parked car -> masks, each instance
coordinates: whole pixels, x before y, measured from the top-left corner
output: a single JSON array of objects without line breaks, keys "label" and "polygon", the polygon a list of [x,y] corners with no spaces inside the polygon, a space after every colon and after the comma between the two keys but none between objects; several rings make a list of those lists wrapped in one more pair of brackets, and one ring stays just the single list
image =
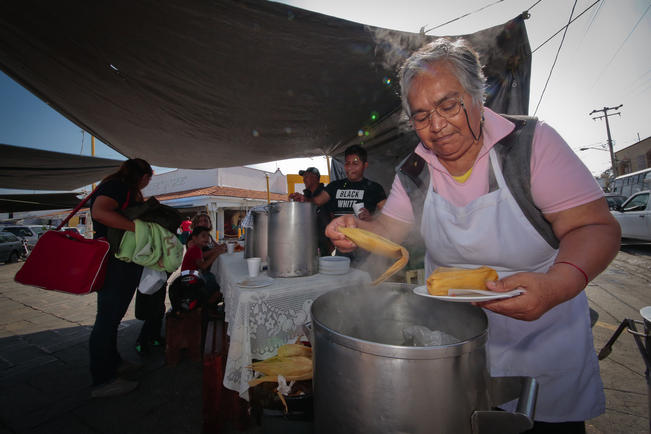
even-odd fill
[{"label": "parked car", "polygon": [[620,195],[616,193],[606,193],[605,196],[610,210],[614,210],[621,206],[626,199],[626,196]]},{"label": "parked car", "polygon": [[27,225],[39,238],[43,235],[42,234],[49,230],[54,229],[53,227],[42,225]]},{"label": "parked car", "polygon": [[611,212],[620,225],[622,232],[622,238],[627,238],[647,241],[651,241],[651,206],[650,201],[651,195],[651,191],[645,190],[634,194],[615,210]]},{"label": "parked car", "polygon": [[0,231],[4,232],[8,232],[13,234],[21,239],[25,239],[27,242],[28,249],[32,249],[35,245],[38,240],[38,235],[34,232],[27,226],[23,225],[10,225],[8,226],[0,226]]},{"label": "parked car", "polygon": [[62,227],[61,230],[64,231],[73,232],[77,234],[80,234],[80,232],[77,228],[73,227]]},{"label": "parked car", "polygon": [[17,262],[20,256],[21,249],[23,249],[22,241],[16,236],[13,233],[9,232],[0,231],[0,261],[7,263],[12,263]]}]

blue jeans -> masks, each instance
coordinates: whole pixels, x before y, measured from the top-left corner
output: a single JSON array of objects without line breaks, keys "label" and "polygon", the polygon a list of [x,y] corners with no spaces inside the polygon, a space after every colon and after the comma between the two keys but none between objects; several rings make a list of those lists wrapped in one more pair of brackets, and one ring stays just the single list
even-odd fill
[{"label": "blue jeans", "polygon": [[117,350],[117,337],[118,327],[128,308],[135,291],[139,283],[143,267],[139,265],[118,260],[113,257],[109,257],[107,265],[106,276],[102,289],[98,292],[96,320],[91,333],[89,342],[90,358],[90,368],[94,386],[102,384],[112,380],[116,375],[116,370],[122,359]]}]

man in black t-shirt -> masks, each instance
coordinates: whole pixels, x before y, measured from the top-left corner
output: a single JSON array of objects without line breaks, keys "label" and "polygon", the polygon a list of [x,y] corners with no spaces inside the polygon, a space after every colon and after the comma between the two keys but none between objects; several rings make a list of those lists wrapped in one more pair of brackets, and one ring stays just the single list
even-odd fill
[{"label": "man in black t-shirt", "polygon": [[386,201],[387,196],[381,185],[364,177],[364,171],[368,166],[367,153],[360,145],[352,145],[345,150],[345,171],[348,178],[331,182],[326,186],[324,191],[314,197],[312,201],[319,206],[326,205],[334,217],[346,214],[355,214],[362,220],[371,220],[373,214],[380,210]]}]

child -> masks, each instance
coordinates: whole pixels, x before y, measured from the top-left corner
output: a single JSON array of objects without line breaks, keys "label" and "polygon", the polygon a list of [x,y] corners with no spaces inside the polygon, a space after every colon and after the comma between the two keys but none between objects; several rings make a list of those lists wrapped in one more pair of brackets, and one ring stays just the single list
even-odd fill
[{"label": "child", "polygon": [[182,263],[181,270],[198,270],[201,274],[205,282],[209,294],[213,294],[217,292],[219,288],[214,275],[208,270],[218,256],[226,251],[225,245],[218,245],[216,248],[204,253],[203,249],[210,241],[210,228],[203,226],[199,226],[194,228],[187,242],[187,250]]}]

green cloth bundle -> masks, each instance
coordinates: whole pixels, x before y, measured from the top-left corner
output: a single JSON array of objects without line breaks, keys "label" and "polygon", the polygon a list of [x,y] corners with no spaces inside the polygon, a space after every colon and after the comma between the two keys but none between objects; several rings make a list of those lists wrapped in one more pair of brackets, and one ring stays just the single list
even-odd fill
[{"label": "green cloth bundle", "polygon": [[166,229],[156,223],[146,222],[137,219],[134,220],[135,226],[135,232],[125,231],[120,244],[119,249],[115,257],[126,262],[133,262],[139,265],[162,271],[173,272],[181,265],[183,257],[183,247],[176,236]]}]

